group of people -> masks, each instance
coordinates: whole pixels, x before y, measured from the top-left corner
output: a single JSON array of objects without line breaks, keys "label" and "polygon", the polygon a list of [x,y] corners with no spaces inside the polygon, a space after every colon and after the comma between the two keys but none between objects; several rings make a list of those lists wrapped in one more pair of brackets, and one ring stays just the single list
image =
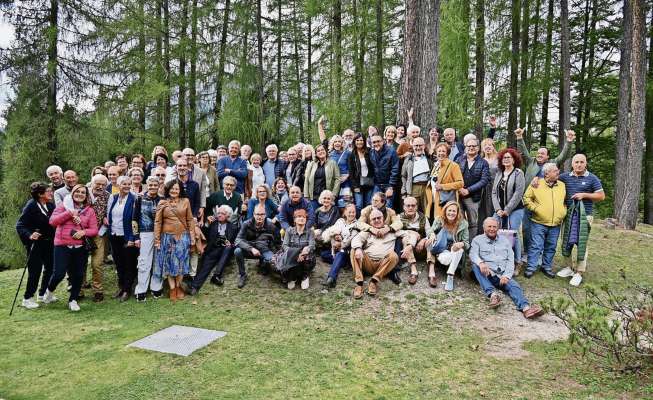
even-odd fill
[{"label": "group of people", "polygon": [[[426,262],[425,274],[430,287],[439,286],[438,269],[445,270],[444,290],[454,291],[454,280],[468,264],[492,307],[498,307],[505,291],[526,318],[535,318],[544,312],[535,304],[530,305],[514,276],[530,278],[539,271],[549,278],[555,278],[553,260],[561,231],[564,266],[557,275],[569,279],[572,286],[579,286],[587,267],[588,245],[594,203],[605,199],[600,180],[587,170],[586,155],[577,152],[571,159],[571,172],[559,172],[571,156],[575,133],[568,130],[561,154],[552,160],[546,147],[539,148],[534,158],[523,140],[523,129],[516,129],[517,147],[498,150],[493,140],[497,121],[491,117],[489,133],[481,142],[473,133],[457,139],[455,129],[432,128],[424,138],[419,126],[387,126],[383,133],[370,125],[366,135],[349,129],[327,138],[322,117],[318,123],[320,142],[316,147],[301,142],[280,153],[275,143],[265,147],[265,158],[235,140],[223,146],[196,154],[191,147],[169,153],[163,146],[155,146],[148,162],[143,155],[119,156],[92,169],[87,185],[81,183],[77,172],[54,165],[45,170],[50,183],[36,182],[30,186],[31,195],[15,227],[28,252],[28,281],[22,305],[30,309],[56,301],[55,290],[67,275],[69,290],[69,308],[77,312],[84,288],[92,289],[94,302],[104,301],[103,266],[110,252],[117,274],[118,287],[114,297],[124,302],[133,295],[139,302],[162,296],[166,280],[170,300],[196,295],[208,278],[213,285],[224,285],[226,266],[235,258],[238,271],[237,288],[243,288],[249,279],[245,259],[257,260],[257,272],[276,277],[289,289],[309,289],[311,275],[318,257],[331,266],[321,285],[335,288],[341,269],[352,268],[355,299],[376,295],[385,277],[399,285],[405,268],[409,285],[416,284],[419,276],[418,259]],[[87,264],[93,273],[87,283]]]}]

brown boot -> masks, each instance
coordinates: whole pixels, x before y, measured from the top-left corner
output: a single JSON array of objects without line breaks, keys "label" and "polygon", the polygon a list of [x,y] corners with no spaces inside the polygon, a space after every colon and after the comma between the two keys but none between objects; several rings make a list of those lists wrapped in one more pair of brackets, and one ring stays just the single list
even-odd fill
[{"label": "brown boot", "polygon": [[177,299],[177,289],[176,287],[174,288],[169,289],[169,297],[171,301],[176,301]]},{"label": "brown boot", "polygon": [[522,263],[520,262],[516,262],[518,263],[515,263],[513,276],[519,276],[521,273],[522,267]]},{"label": "brown boot", "polygon": [[524,317],[528,319],[532,319],[536,318],[540,316],[544,313],[544,311],[539,305],[535,304],[536,305],[531,305],[528,309],[523,311],[523,313]]},{"label": "brown boot", "polygon": [[354,289],[353,291],[353,295],[354,299],[361,299],[363,296],[363,289],[362,285],[360,285],[356,284]]},{"label": "brown boot", "polygon": [[490,297],[490,299],[489,308],[494,309],[498,307],[501,303],[501,297],[499,293],[497,292],[493,292]]},{"label": "brown boot", "polygon": [[429,282],[429,286],[433,288],[436,288],[438,286],[438,282],[436,277],[434,276],[432,276],[428,278]]},{"label": "brown boot", "polygon": [[418,275],[416,274],[412,274],[412,273],[409,275],[408,282],[411,285],[415,285],[418,279]]},{"label": "brown boot", "polygon": [[181,286],[177,286],[176,289],[176,295],[178,300],[183,300],[185,296],[185,294]]},{"label": "brown boot", "polygon": [[378,292],[378,282],[377,282],[373,279],[369,282],[367,290],[368,295],[373,296],[375,296]]}]

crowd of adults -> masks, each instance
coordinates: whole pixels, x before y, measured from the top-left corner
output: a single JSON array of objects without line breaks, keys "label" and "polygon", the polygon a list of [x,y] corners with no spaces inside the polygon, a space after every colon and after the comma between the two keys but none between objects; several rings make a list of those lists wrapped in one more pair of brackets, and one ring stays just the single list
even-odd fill
[{"label": "crowd of adults", "polygon": [[[280,153],[275,143],[265,147],[265,158],[237,141],[197,154],[190,148],[168,152],[163,146],[155,146],[148,162],[143,155],[121,156],[92,168],[87,184],[80,183],[80,173],[51,165],[45,172],[50,183],[36,182],[30,186],[31,195],[15,227],[28,252],[28,280],[22,304],[27,310],[56,301],[55,289],[67,277],[69,310],[78,311],[84,289],[91,289],[96,303],[104,300],[105,287],[103,265],[113,261],[117,275],[116,298],[125,302],[133,295],[138,302],[162,297],[166,281],[170,300],[197,295],[210,275],[211,284],[224,285],[226,268],[234,258],[238,269],[237,288],[246,286],[249,274],[244,259],[257,260],[257,272],[279,280],[289,289],[308,289],[317,257],[331,265],[321,284],[328,288],[336,286],[341,270],[352,268],[354,299],[376,295],[385,277],[399,285],[403,274],[411,286],[419,281],[418,259],[425,260],[427,283],[434,288],[439,286],[438,270],[444,271],[446,292],[454,290],[454,279],[475,276],[492,308],[499,306],[504,291],[527,319],[542,315],[542,307],[529,303],[515,277],[521,273],[529,279],[540,270],[546,277],[570,278],[570,285],[579,286],[587,267],[588,245],[594,202],[605,199],[600,180],[588,171],[586,155],[572,151],[575,133],[567,130],[565,146],[555,160],[544,146],[532,157],[523,139],[523,129],[516,130],[517,148],[498,149],[493,140],[497,121],[491,117],[487,137],[481,141],[473,133],[457,139],[455,129],[432,128],[424,137],[419,126],[388,126],[382,133],[370,125],[365,135],[349,129],[327,138],[322,117],[318,123],[319,145],[299,143]],[[561,231],[563,268],[555,272],[553,261]],[[572,153],[570,172],[559,172]]]}]

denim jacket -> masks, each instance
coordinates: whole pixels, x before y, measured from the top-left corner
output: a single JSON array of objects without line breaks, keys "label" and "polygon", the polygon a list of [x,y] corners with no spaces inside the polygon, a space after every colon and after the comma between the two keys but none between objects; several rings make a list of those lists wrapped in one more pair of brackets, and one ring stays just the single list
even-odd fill
[{"label": "denim jacket", "polygon": [[151,199],[147,193],[137,199],[133,216],[133,221],[138,227],[138,232],[154,232],[154,224],[157,206],[161,199],[158,195]]}]

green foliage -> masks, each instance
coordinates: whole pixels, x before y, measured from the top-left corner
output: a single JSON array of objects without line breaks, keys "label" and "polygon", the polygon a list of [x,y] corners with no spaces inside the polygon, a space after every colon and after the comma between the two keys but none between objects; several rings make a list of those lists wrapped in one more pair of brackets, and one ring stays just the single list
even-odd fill
[{"label": "green foliage", "polygon": [[569,341],[583,356],[592,355],[603,361],[605,367],[624,372],[633,371],[638,372],[653,366],[653,287],[626,281],[625,272],[621,269],[621,278],[627,283],[628,291],[617,291],[609,283],[604,283],[599,286],[588,285],[584,287],[584,296],[580,300],[569,292],[567,297],[550,298],[547,303],[547,309],[563,321],[570,331]]}]

